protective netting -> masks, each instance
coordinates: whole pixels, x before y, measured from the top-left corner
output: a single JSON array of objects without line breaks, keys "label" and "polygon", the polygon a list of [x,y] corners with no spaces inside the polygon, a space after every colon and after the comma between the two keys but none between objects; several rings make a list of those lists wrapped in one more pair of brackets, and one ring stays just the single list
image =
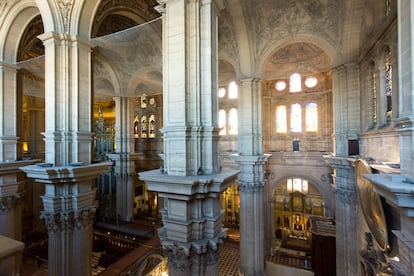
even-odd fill
[{"label": "protective netting", "polygon": [[95,69],[94,73],[95,81],[97,85],[105,79],[113,84],[112,75],[115,75],[120,87],[120,93],[127,94],[127,96],[138,95],[142,93],[148,94],[161,92],[162,86],[162,43],[161,39],[162,35],[162,22],[160,18],[119,32],[108,35],[92,39],[91,42],[98,47],[94,56],[94,65]]},{"label": "protective netting", "polygon": [[[92,57],[95,89],[103,94],[112,95],[135,96],[141,93],[151,94],[160,93],[162,89],[162,43],[161,39],[162,35],[162,22],[159,17],[158,19],[118,32],[104,36],[91,39],[91,43],[96,46],[93,51],[94,53]],[[43,55],[39,57],[16,63],[16,65],[23,69],[24,93],[29,95],[40,96],[44,95],[44,67],[45,59]]]}]

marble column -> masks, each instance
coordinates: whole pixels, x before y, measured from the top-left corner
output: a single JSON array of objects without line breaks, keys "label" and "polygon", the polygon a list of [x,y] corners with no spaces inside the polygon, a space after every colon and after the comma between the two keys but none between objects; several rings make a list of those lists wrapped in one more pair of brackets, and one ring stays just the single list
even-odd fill
[{"label": "marble column", "polygon": [[240,194],[240,273],[245,276],[264,275],[265,254],[264,237],[264,210],[265,206],[264,199],[264,165],[270,156],[262,153],[262,124],[261,115],[262,113],[261,80],[252,78],[240,80],[238,84],[238,120],[239,124],[238,131],[238,150],[239,154],[233,157],[240,167],[240,173],[238,178],[238,182]]},{"label": "marble column", "polygon": [[45,163],[20,168],[30,177],[34,179],[36,183],[43,183],[45,187],[45,193],[42,197],[44,209],[40,215],[45,221],[48,232],[48,275],[91,275],[92,239],[92,220],[97,204],[95,200],[96,194],[94,186],[96,178],[107,170],[111,162],[91,164],[92,156],[92,116],[93,94],[91,90],[92,73],[91,66],[91,45],[85,40],[79,37],[65,33],[56,33],[50,32],[39,36],[45,47]]},{"label": "marble column", "polygon": [[217,94],[218,88],[218,53],[217,46],[218,38],[217,27],[219,10],[222,6],[221,1],[197,0],[193,1],[179,0],[159,0],[160,5],[156,8],[163,14],[163,112],[164,164],[162,169],[140,173],[140,178],[146,182],[149,190],[158,192],[158,196],[164,199],[164,207],[162,211],[163,227],[158,230],[162,246],[168,256],[169,275],[218,275],[218,263],[219,249],[226,232],[223,228],[223,212],[220,208],[220,194],[235,181],[237,171],[221,172],[219,157],[218,98]]},{"label": "marble column", "polygon": [[116,201],[117,211],[116,209],[117,218],[126,221],[131,221],[133,218],[133,190],[134,178],[137,177],[135,171],[135,161],[139,159],[139,154],[134,152],[133,128],[134,108],[134,101],[126,97],[114,97],[115,103],[115,129],[116,153],[111,154],[107,154],[110,160],[114,161],[114,168],[116,180]]},{"label": "marble column", "polygon": [[333,181],[334,179],[333,188],[336,202],[335,211],[336,237],[336,267],[337,275],[360,275],[359,269],[360,265],[359,257],[358,230],[358,215],[359,205],[355,175],[355,169],[353,165],[353,160],[343,157],[337,157],[331,156],[326,159],[334,169]]}]

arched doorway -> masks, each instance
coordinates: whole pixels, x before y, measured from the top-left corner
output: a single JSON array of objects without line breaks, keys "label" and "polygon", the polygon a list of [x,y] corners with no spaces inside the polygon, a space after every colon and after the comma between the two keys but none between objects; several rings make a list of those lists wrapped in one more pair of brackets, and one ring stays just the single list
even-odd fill
[{"label": "arched doorway", "polygon": [[273,197],[274,236],[276,249],[281,250],[294,250],[309,253],[311,250],[311,243],[312,239],[311,235],[310,222],[309,218],[312,216],[317,216],[321,217],[325,216],[325,204],[323,196],[313,183],[305,179],[297,177],[292,177],[284,180],[278,184],[274,192]]}]

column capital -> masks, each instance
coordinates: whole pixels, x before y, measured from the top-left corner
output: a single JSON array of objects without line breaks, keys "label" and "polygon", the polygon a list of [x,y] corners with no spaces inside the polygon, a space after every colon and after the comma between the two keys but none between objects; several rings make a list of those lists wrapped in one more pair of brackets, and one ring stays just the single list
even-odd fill
[{"label": "column capital", "polygon": [[86,208],[81,210],[61,211],[63,212],[54,213],[46,211],[41,211],[41,219],[45,220],[46,227],[49,233],[70,232],[74,230],[84,229],[90,226],[92,222],[96,210],[93,206],[89,208]]},{"label": "column capital", "polygon": [[21,203],[21,199],[20,194],[16,194],[14,195],[0,196],[0,211],[5,212],[6,212],[15,208]]},{"label": "column capital", "polygon": [[168,261],[169,267],[172,266],[175,270],[180,272],[189,271],[191,268],[193,263],[192,256],[193,252],[188,248],[179,245],[174,243],[170,243],[172,244],[163,244],[162,246],[164,251],[168,257]]},{"label": "column capital", "polygon": [[357,204],[358,202],[358,196],[356,190],[350,190],[339,188],[334,188],[333,191],[336,197],[336,199],[343,203],[345,203],[349,205]]}]

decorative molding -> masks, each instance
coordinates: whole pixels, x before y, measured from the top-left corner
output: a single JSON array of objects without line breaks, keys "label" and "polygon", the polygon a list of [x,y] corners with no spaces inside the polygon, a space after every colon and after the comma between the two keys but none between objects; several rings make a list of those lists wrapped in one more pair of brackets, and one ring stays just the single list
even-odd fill
[{"label": "decorative molding", "polygon": [[57,3],[62,15],[64,27],[64,31],[66,34],[69,30],[69,22],[70,14],[72,9],[73,1],[71,0],[58,0]]},{"label": "decorative molding", "polygon": [[92,224],[93,217],[95,213],[96,209],[93,207],[84,209],[77,212],[75,211],[65,211],[57,213],[51,213],[46,211],[42,211],[40,218],[45,220],[46,227],[49,233],[70,232],[76,230],[84,229],[88,227]]},{"label": "decorative molding", "polygon": [[19,194],[14,195],[4,196],[0,197],[0,211],[5,212],[6,212],[12,209],[17,208],[15,207],[21,203],[21,198]]},{"label": "decorative molding", "polygon": [[177,271],[187,271],[191,268],[193,263],[192,256],[193,252],[188,248],[185,248],[174,243],[175,244],[169,244],[163,245],[163,249],[166,254],[168,257],[168,261],[170,265],[174,267]]},{"label": "decorative molding", "polygon": [[356,191],[347,190],[343,189],[334,188],[333,191],[338,201],[349,205],[353,205],[358,203],[358,196]]}]

